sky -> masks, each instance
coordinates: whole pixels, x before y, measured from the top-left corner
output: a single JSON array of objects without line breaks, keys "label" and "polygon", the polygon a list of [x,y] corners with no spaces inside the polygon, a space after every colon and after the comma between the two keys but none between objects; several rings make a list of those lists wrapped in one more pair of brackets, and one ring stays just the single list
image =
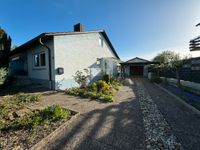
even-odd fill
[{"label": "sky", "polygon": [[140,57],[151,60],[155,55],[165,50],[170,50],[178,52],[184,55],[200,56],[200,51],[196,52],[189,52],[189,41],[200,34],[200,27],[195,27],[196,24],[200,22],[200,0],[1,0],[0,19],[0,27],[6,30],[7,33],[11,36],[13,44],[18,46],[24,43],[38,35],[44,32],[73,31],[73,25],[80,22],[84,24],[85,30],[89,30],[104,29],[108,35],[115,49],[120,57],[124,61],[136,57]]}]

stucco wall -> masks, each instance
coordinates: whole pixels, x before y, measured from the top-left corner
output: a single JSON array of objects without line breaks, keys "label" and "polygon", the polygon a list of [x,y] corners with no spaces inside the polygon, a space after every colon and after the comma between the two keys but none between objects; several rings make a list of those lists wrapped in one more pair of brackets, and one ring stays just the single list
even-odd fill
[{"label": "stucco wall", "polygon": [[97,62],[97,58],[110,57],[115,57],[115,56],[110,48],[106,42],[104,38],[103,42],[104,41],[103,47],[99,46],[99,37],[103,37],[101,34],[97,33],[89,33],[89,34],[67,35],[59,36],[55,36],[54,38],[55,60],[55,70],[59,67],[65,68],[64,69],[64,74],[60,75],[56,74],[55,76],[56,86],[57,84],[57,89],[65,89],[70,87],[77,86],[73,78],[73,74],[74,75],[76,71],[81,70],[89,67],[92,75],[92,78],[98,78],[99,75],[100,77],[101,71],[101,67]]},{"label": "stucco wall", "polygon": [[[48,50],[40,45],[38,45],[40,44],[36,45],[27,50],[27,54],[28,70],[28,77],[34,81],[34,83],[38,83],[36,82],[46,85],[44,86],[49,86],[49,67],[48,54]],[[45,61],[46,66],[40,67],[34,67],[34,54],[37,54],[42,52],[45,52]],[[50,40],[50,41],[43,43],[46,45],[51,49],[52,60],[54,56],[54,51],[53,40]],[[53,61],[52,62],[52,69],[54,68],[54,64]],[[53,74],[52,72],[52,77],[54,77]],[[53,79],[54,81],[54,78]],[[42,81],[44,82],[41,82]]]}]

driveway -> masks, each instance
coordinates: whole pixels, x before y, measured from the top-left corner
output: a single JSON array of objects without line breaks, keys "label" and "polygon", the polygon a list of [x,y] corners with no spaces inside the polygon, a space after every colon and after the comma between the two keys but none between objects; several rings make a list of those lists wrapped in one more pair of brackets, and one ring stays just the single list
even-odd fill
[{"label": "driveway", "polygon": [[195,114],[171,96],[164,92],[144,78],[136,78],[132,79],[128,79],[125,86],[122,86],[118,93],[116,94],[114,103],[103,103],[99,101],[84,99],[78,97],[68,96],[63,93],[51,94],[44,96],[42,101],[38,103],[38,105],[33,107],[42,107],[47,105],[58,104],[64,107],[80,112],[79,116],[75,118],[70,122],[69,126],[62,134],[57,136],[57,137],[42,149],[68,150],[81,149],[89,150],[90,149],[121,149],[125,150],[132,149],[185,149],[200,149],[200,118]]}]

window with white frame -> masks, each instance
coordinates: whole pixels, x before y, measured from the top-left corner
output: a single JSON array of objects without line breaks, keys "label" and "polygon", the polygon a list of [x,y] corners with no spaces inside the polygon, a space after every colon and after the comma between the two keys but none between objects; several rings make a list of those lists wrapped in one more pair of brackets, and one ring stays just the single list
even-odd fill
[{"label": "window with white frame", "polygon": [[41,67],[46,66],[46,63],[45,52],[37,54],[34,54],[33,58],[34,56],[34,67]]},{"label": "window with white frame", "polygon": [[99,46],[102,47],[103,47],[103,38],[99,37]]}]

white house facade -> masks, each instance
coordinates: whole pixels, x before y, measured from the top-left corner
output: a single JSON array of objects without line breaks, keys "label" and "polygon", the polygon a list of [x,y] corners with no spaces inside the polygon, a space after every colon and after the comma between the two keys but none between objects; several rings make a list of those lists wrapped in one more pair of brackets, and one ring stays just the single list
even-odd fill
[{"label": "white house facade", "polygon": [[44,33],[40,35],[26,43],[22,45],[13,51],[10,58],[9,69],[10,75],[17,76],[26,76],[30,79],[33,84],[40,84],[51,89],[56,90],[63,90],[67,88],[78,86],[73,77],[78,70],[88,69],[90,73],[90,82],[97,80],[101,78],[103,74],[108,74],[111,76],[118,76],[118,71],[119,57],[116,52],[104,30],[90,31],[84,32],[81,24],[75,25],[75,32],[56,32]]}]

